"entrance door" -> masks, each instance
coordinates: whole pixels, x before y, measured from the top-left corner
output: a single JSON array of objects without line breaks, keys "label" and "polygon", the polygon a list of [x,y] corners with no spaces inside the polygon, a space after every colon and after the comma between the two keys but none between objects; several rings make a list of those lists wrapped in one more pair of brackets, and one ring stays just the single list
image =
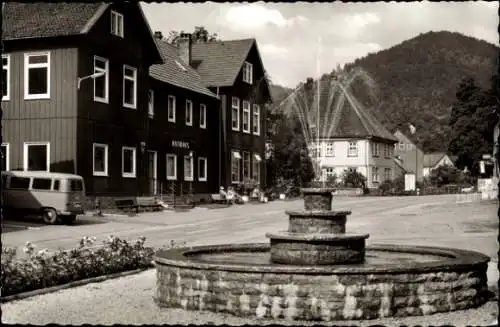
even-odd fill
[{"label": "entrance door", "polygon": [[157,164],[157,152],[155,151],[148,151],[148,175],[149,187],[149,191],[151,195],[157,195]]}]

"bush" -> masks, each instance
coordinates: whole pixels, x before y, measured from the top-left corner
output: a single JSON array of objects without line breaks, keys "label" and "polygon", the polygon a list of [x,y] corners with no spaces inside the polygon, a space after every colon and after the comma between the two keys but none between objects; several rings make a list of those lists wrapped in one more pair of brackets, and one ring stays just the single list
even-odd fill
[{"label": "bush", "polygon": [[349,169],[344,171],[342,178],[343,186],[346,187],[357,188],[361,188],[365,189],[366,187],[366,177],[362,174],[354,170]]},{"label": "bush", "polygon": [[[50,255],[46,249],[35,252],[35,247],[28,241],[24,248],[24,252],[28,254],[28,259],[15,259],[16,253],[16,248],[2,248],[1,269],[2,295],[6,296],[38,289],[55,286],[83,279],[132,270],[153,267],[153,260],[154,248],[144,246],[145,238],[141,237],[133,244],[115,237],[111,236],[103,242],[103,247],[90,247],[95,242],[95,238],[84,237],[80,242],[78,247],[67,251],[59,251]],[[172,241],[170,247],[176,246]]]}]

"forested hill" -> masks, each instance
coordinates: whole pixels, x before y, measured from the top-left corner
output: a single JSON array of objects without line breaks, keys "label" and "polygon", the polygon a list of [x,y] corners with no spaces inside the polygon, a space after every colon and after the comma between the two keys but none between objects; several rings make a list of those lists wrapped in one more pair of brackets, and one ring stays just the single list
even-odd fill
[{"label": "forested hill", "polygon": [[[348,70],[354,66],[362,67],[375,80],[378,87],[379,104],[373,105],[369,99],[364,97],[361,85],[353,85],[355,94],[360,101],[367,104],[367,108],[392,132],[398,127],[404,132],[408,132],[408,123],[415,125],[417,142],[426,151],[446,151],[449,139],[448,123],[458,84],[466,76],[473,77],[482,88],[490,88],[492,76],[497,73],[497,60],[499,48],[489,43],[457,33],[442,31],[422,34],[385,50],[370,54],[343,67]],[[291,90],[273,85],[275,104]]]}]

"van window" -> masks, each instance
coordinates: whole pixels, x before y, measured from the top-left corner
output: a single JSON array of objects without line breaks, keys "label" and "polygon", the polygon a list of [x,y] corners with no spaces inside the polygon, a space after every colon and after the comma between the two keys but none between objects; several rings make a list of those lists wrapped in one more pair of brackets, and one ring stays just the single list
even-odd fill
[{"label": "van window", "polygon": [[5,188],[7,183],[7,175],[3,175],[1,176],[2,182],[2,188]]},{"label": "van window", "polygon": [[83,189],[83,185],[82,180],[72,179],[68,181],[70,181],[70,191],[82,191]]},{"label": "van window", "polygon": [[50,190],[52,181],[51,179],[43,178],[34,178],[32,186],[32,189],[41,190]]},{"label": "van window", "polygon": [[22,177],[11,176],[10,183],[10,188],[15,189],[28,189],[29,187],[30,182],[30,178]]},{"label": "van window", "polygon": [[57,190],[56,191],[60,190],[60,180],[54,180],[53,190]]}]

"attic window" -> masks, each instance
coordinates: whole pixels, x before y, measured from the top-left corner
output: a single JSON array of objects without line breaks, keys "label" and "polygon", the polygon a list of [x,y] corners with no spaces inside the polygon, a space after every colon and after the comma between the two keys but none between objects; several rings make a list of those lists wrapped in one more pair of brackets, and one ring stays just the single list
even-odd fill
[{"label": "attic window", "polygon": [[244,62],[242,76],[243,74],[243,81],[247,83],[252,84],[253,82],[253,68],[252,64],[248,62]]},{"label": "attic window", "polygon": [[111,34],[118,36],[122,38],[124,37],[124,22],[123,15],[117,12],[113,11],[111,11]]},{"label": "attic window", "polygon": [[176,63],[179,67],[180,68],[184,71],[187,72],[187,70],[182,64],[177,61],[175,61]]}]

